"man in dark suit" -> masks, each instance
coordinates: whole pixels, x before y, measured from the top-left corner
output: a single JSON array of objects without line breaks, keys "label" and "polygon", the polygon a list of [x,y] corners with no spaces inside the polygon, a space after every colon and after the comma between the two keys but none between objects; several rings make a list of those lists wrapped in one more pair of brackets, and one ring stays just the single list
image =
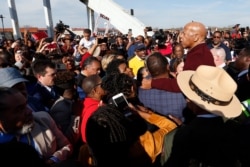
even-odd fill
[{"label": "man in dark suit", "polygon": [[54,63],[49,60],[36,60],[32,65],[33,74],[34,74],[37,79],[37,83],[34,87],[32,92],[31,93],[32,96],[36,98],[45,106],[47,111],[49,111],[51,107],[54,103],[60,96],[59,94],[59,90],[55,87],[54,83],[56,75],[56,67]]},{"label": "man in dark suit", "polygon": [[240,99],[238,100],[242,101],[246,100],[250,98],[250,82],[247,77],[248,71],[249,71],[250,61],[250,46],[243,48],[240,52],[237,58],[234,63],[234,67],[238,72],[233,77],[235,80],[238,86],[236,93],[236,96]]},{"label": "man in dark suit", "polygon": [[182,71],[177,77],[177,81],[180,88],[187,98],[187,106],[196,116],[192,121],[176,130],[173,140],[173,144],[170,155],[167,160],[165,160],[164,166],[171,167],[187,167],[190,165],[205,166],[234,167],[236,166],[238,157],[237,153],[238,143],[238,126],[235,125],[234,122],[229,120],[225,121],[225,118],[234,118],[241,114],[241,104],[237,97],[234,94],[237,88],[237,85],[224,69],[216,67],[202,65],[197,68],[197,71]]},{"label": "man in dark suit", "polygon": [[237,83],[237,89],[235,94],[242,103],[243,104],[242,108],[243,112],[240,116],[236,118],[236,120],[243,124],[241,130],[239,146],[240,152],[240,159],[243,167],[244,166],[250,166],[250,158],[249,160],[250,155],[249,152],[250,146],[248,143],[250,139],[250,133],[249,135],[250,126],[249,122],[250,102],[250,46],[243,48],[239,53],[237,58],[236,58],[235,62],[230,63],[230,68],[227,69],[227,71]]}]

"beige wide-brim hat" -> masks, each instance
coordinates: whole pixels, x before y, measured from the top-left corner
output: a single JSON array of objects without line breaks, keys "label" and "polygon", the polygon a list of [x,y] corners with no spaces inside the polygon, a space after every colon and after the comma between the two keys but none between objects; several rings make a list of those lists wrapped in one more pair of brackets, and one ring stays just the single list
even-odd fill
[{"label": "beige wide-brim hat", "polygon": [[237,84],[235,82],[227,73],[224,69],[217,67],[210,66],[204,65],[200,65],[196,71],[188,71],[190,70],[180,72],[177,77],[177,82],[181,90],[185,95],[189,99],[200,107],[213,114],[228,118],[232,118],[236,117],[240,115],[242,111],[240,102],[234,94],[237,88]]}]

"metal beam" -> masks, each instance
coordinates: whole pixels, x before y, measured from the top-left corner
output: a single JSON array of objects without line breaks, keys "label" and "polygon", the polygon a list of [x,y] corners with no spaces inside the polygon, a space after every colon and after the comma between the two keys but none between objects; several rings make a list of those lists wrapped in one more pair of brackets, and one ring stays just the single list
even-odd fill
[{"label": "metal beam", "polygon": [[[128,33],[128,29],[132,29],[133,32],[133,36],[142,35],[144,34],[144,29],[145,27],[144,23],[140,22],[137,18],[131,15],[132,14],[134,13],[134,10],[131,14],[126,12],[125,11],[123,8],[111,0],[78,0],[83,3],[87,6],[87,10],[89,8],[93,11],[99,14],[101,14],[109,18],[110,19],[110,23],[115,27],[121,32],[124,34]],[[88,16],[89,22],[93,21],[93,19]],[[93,25],[89,23],[89,27],[91,27]]]},{"label": "metal beam", "polygon": [[51,9],[50,0],[43,0],[44,11],[45,15],[46,26],[47,28],[48,36],[53,38],[54,34],[54,30],[52,18],[52,14]]},{"label": "metal beam", "polygon": [[8,0],[8,5],[11,18],[11,20],[13,31],[13,35],[15,40],[19,38],[23,38],[22,37],[19,26],[18,18],[16,9],[15,2],[14,0]]}]

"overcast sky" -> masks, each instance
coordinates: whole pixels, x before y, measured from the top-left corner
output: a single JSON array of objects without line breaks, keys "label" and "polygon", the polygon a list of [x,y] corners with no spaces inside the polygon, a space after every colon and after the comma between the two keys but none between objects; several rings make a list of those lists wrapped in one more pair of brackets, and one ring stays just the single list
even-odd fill
[{"label": "overcast sky", "polygon": [[[211,0],[207,1],[199,0],[177,0],[173,1],[165,0],[112,0],[115,2],[126,10],[134,9],[134,16],[146,25],[156,28],[174,28],[181,27],[192,20],[201,22],[208,26],[212,26],[225,27],[232,26],[238,23],[241,24],[241,27],[245,27],[250,25],[250,9],[249,11],[250,4],[250,0]],[[54,26],[60,20],[71,27],[83,28],[87,26],[86,6],[78,0],[51,0],[52,13]],[[44,15],[43,0],[16,0],[16,5],[20,27],[31,26],[44,28],[46,27]],[[10,13],[9,13],[7,0],[1,0],[0,12],[5,18],[3,19],[4,23],[4,27],[11,27]]]}]

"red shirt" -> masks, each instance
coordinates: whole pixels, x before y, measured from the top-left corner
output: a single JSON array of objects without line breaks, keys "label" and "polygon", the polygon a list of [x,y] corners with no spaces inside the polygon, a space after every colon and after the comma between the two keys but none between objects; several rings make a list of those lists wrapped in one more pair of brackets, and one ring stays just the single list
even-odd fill
[{"label": "red shirt", "polygon": [[69,48],[67,45],[63,45],[61,48],[62,52],[64,53],[68,53],[72,55],[73,55],[74,51],[74,48],[70,46]]},{"label": "red shirt", "polygon": [[[199,65],[206,65],[215,66],[214,59],[212,55],[212,54],[207,46],[207,44],[203,43],[198,45],[193,48],[188,52],[187,57],[185,61],[183,70],[193,70],[195,71]],[[153,79],[151,84],[152,88],[154,88],[168,91],[175,92],[181,91],[177,83],[177,80],[175,79],[165,78],[162,78],[158,79]]]},{"label": "red shirt", "polygon": [[210,53],[210,49],[208,48],[206,43],[201,43],[203,44],[200,44],[191,49],[187,54],[187,57],[185,61],[183,70],[191,70],[195,71],[196,70],[198,66],[203,65],[215,66],[214,59],[211,52]]},{"label": "red shirt", "polygon": [[163,48],[159,48],[159,52],[164,56],[170,56],[172,53],[172,48],[173,50],[172,45],[172,44],[168,42],[169,43],[165,43],[165,46]]},{"label": "red shirt", "polygon": [[86,53],[82,55],[81,62],[80,61],[80,66],[81,68],[83,64],[86,59],[92,55],[88,52],[86,52]]},{"label": "red shirt", "polygon": [[99,106],[100,100],[96,100],[88,97],[86,97],[83,102],[83,107],[82,116],[81,129],[81,133],[82,139],[86,144],[86,134],[85,136],[86,130],[86,125],[89,118],[92,114],[93,113],[96,111]]}]

